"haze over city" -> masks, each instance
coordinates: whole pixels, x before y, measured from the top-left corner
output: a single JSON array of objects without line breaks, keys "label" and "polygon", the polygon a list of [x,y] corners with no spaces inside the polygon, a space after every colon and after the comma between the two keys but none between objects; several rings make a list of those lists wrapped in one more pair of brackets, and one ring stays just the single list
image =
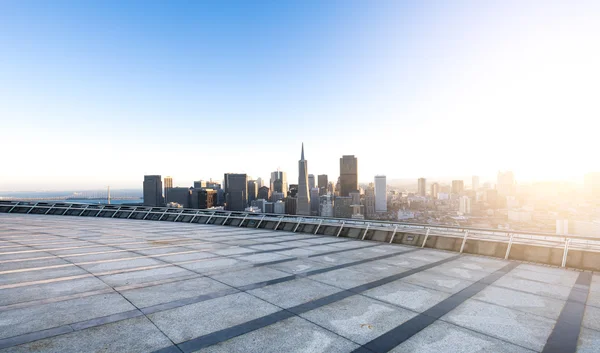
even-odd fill
[{"label": "haze over city", "polygon": [[143,174],[173,175],[185,185],[199,179],[221,178],[224,172],[241,172],[265,178],[278,167],[297,178],[298,145],[304,141],[311,172],[338,176],[337,161],[342,154],[355,154],[360,160],[359,181],[370,182],[375,174],[386,174],[389,179],[452,178],[476,175],[493,180],[498,170],[514,170],[518,181],[563,179],[581,182],[584,174],[599,168],[590,156],[596,148],[595,130],[588,125],[600,115],[595,86],[600,80],[599,1],[527,2],[470,1],[461,3],[380,1],[308,2],[232,2],[224,4],[200,2],[65,2],[3,1],[0,5],[0,47],[3,53],[0,68],[0,116],[2,143],[13,151],[1,154],[1,191],[118,188],[139,188]]}]

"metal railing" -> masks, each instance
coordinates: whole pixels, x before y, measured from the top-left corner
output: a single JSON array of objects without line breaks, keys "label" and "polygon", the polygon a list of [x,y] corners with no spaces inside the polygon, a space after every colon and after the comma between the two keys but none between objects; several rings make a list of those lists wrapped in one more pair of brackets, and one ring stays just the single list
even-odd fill
[{"label": "metal railing", "polygon": [[289,215],[206,209],[195,209],[123,205],[104,205],[57,202],[0,201],[0,213],[58,215],[163,221],[208,224],[226,225],[241,227],[264,228],[273,230],[300,231],[316,234],[328,234],[339,237],[344,234],[363,240],[372,240],[379,231],[380,240],[393,243],[399,234],[423,236],[423,241],[417,246],[424,247],[432,236],[462,239],[459,252],[463,252],[468,240],[476,241],[507,243],[504,259],[508,259],[512,248],[517,244],[555,248],[563,250],[562,267],[566,265],[569,250],[600,252],[600,238],[574,235],[559,235],[548,233],[439,225],[352,219],[344,219],[310,216]]}]

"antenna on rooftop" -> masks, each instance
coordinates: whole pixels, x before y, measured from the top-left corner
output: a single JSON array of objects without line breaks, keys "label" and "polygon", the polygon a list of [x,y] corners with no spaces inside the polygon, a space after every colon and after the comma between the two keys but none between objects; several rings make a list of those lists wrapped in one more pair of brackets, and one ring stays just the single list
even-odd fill
[{"label": "antenna on rooftop", "polygon": [[110,187],[111,186],[107,186],[107,204],[109,204],[110,206],[111,202]]}]

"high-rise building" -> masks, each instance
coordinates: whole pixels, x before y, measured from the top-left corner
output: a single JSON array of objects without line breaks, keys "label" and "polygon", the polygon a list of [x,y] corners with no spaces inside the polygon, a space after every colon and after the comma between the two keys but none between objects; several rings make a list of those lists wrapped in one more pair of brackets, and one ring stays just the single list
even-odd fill
[{"label": "high-rise building", "polygon": [[332,194],[328,193],[328,194],[321,196],[320,197],[320,212],[319,212],[321,217],[333,217],[334,215]]},{"label": "high-rise building", "polygon": [[197,189],[205,188],[207,186],[207,182],[202,180],[198,180],[193,182],[193,187]]},{"label": "high-rise building", "polygon": [[286,214],[292,215],[296,215],[297,209],[297,198],[288,196],[284,199]]},{"label": "high-rise building", "polygon": [[260,209],[260,211],[264,213],[265,211],[265,206],[267,201],[264,199],[260,199],[260,198],[258,199],[253,201],[251,204],[252,207],[256,207]]},{"label": "high-rise building", "polygon": [[285,198],[282,192],[273,192],[271,195],[271,202],[276,202]]},{"label": "high-rise building", "polygon": [[375,212],[387,212],[387,184],[385,175],[379,175],[375,177]]},{"label": "high-rise building", "polygon": [[273,206],[275,215],[276,214],[285,214],[285,204],[282,200],[278,200],[280,201],[275,202]]},{"label": "high-rise building", "polygon": [[257,198],[258,199],[263,199],[267,201],[269,200],[271,196],[270,190],[271,189],[265,186],[263,186],[258,189]]},{"label": "high-rise building", "polygon": [[332,196],[335,195],[335,186],[333,182],[329,182],[327,186],[327,193],[330,193]]},{"label": "high-rise building", "polygon": [[169,189],[173,187],[173,181],[172,177],[168,176],[166,176],[163,181],[164,181],[164,199],[168,201],[168,197]]},{"label": "high-rise building", "polygon": [[145,206],[151,206],[155,207],[164,205],[163,193],[161,175],[145,175],[143,185],[143,194],[144,202],[143,200]]},{"label": "high-rise building", "polygon": [[340,196],[349,196],[350,193],[358,190],[358,173],[357,158],[353,155],[344,155],[340,160]]},{"label": "high-rise building", "polygon": [[302,143],[301,158],[298,163],[299,167],[298,187],[297,202],[297,215],[311,215],[310,206],[310,199],[308,185],[308,179],[307,162],[304,157],[304,149]]},{"label": "high-rise building", "polygon": [[257,184],[257,189],[265,185],[264,184],[264,183],[262,178],[258,177],[256,180]]},{"label": "high-rise building", "polygon": [[462,196],[461,198],[460,196],[459,212],[463,214],[470,214],[471,212],[471,202],[469,197],[467,196]]},{"label": "high-rise building", "polygon": [[166,203],[175,203],[180,205],[185,208],[189,208],[192,207],[192,201],[191,197],[193,188],[181,187],[171,187],[168,194],[168,199],[166,199]]},{"label": "high-rise building", "polygon": [[309,190],[310,190],[316,187],[316,182],[314,174],[309,174],[308,176],[308,180]]},{"label": "high-rise building", "polygon": [[210,208],[215,206],[217,201],[217,191],[213,189],[209,189],[203,188],[199,189],[194,187],[191,191],[191,203],[190,207],[200,209],[205,209]]},{"label": "high-rise building", "polygon": [[426,179],[424,178],[419,178],[418,181],[418,195],[421,196],[425,197],[426,195]]},{"label": "high-rise building", "polygon": [[430,195],[432,199],[437,199],[438,197],[439,191],[440,193],[440,188],[438,183],[433,183],[430,188],[431,188]]},{"label": "high-rise building", "polygon": [[515,186],[515,182],[514,175],[512,171],[508,171],[504,172],[499,171],[497,178],[497,185],[496,190],[497,188],[499,196],[507,196],[514,195],[516,190]]},{"label": "high-rise building", "polygon": [[224,184],[226,204],[226,209],[234,211],[244,211],[247,206],[248,202],[248,178],[246,174],[225,173],[224,178]]},{"label": "high-rise building", "polygon": [[327,194],[328,182],[328,176],[324,174],[322,175],[318,175],[317,178],[318,183],[319,193],[321,196]]},{"label": "high-rise building", "polygon": [[477,190],[479,189],[480,185],[480,180],[479,176],[472,176],[472,189],[476,191]]},{"label": "high-rise building", "polygon": [[376,190],[373,183],[371,183],[365,190],[364,204],[365,216],[370,219],[374,218],[374,216],[376,212]]},{"label": "high-rise building", "polygon": [[334,202],[334,218],[351,218],[353,210],[352,207],[352,197],[348,196],[344,197],[340,196],[336,196]]},{"label": "high-rise building", "polygon": [[319,194],[319,190],[317,187],[313,187],[315,188],[310,189],[310,203],[311,215],[316,216],[320,215],[319,214],[319,201],[320,203]]},{"label": "high-rise building", "polygon": [[[281,192],[283,193],[285,197],[287,197],[288,191],[287,177],[286,173],[279,170],[271,173],[270,186],[272,192]],[[273,185],[277,182],[277,186]]]},{"label": "high-rise building", "polygon": [[256,180],[249,180],[248,183],[248,202],[251,202],[256,199],[258,191],[257,183]]},{"label": "high-rise building", "polygon": [[464,181],[462,180],[453,180],[452,183],[452,193],[458,195],[462,194],[464,190]]}]

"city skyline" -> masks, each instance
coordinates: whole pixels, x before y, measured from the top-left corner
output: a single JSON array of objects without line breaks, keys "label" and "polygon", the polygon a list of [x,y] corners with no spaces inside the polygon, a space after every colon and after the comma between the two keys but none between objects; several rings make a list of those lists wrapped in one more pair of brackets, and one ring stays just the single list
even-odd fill
[{"label": "city skyline", "polygon": [[599,2],[566,3],[504,2],[427,3],[350,1],[339,7],[335,2],[233,3],[227,6],[215,3],[101,3],[4,1],[0,5],[0,34],[3,62],[0,69],[2,139],[6,146],[19,146],[14,153],[4,153],[1,160],[0,190],[95,188],[107,185],[122,189],[139,185],[140,175],[175,175],[182,181],[217,178],[229,171],[264,177],[277,167],[290,172],[290,181],[296,179],[295,147],[303,141],[310,149],[312,172],[337,176],[335,159],[351,153],[361,159],[361,183],[377,173],[391,178],[494,176],[498,170],[514,170],[519,180],[580,179],[594,169],[588,156],[595,148],[594,129],[586,128],[600,113],[594,92],[600,77]]}]

